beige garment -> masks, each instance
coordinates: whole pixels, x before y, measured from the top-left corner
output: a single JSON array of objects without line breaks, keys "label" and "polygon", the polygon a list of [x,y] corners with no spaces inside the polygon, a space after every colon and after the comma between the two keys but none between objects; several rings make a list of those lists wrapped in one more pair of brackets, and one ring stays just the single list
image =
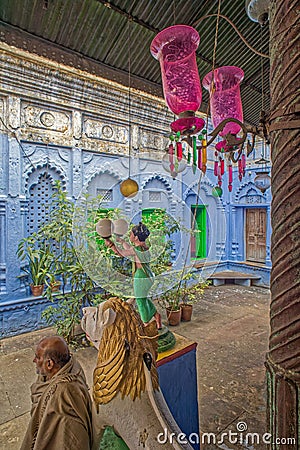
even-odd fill
[{"label": "beige garment", "polygon": [[72,356],[70,361],[54,376],[48,381],[44,381],[44,376],[38,376],[37,380],[31,387],[31,396],[32,402],[31,419],[23,442],[20,450],[90,450],[92,447],[92,404],[85,378],[84,373],[79,363]]}]

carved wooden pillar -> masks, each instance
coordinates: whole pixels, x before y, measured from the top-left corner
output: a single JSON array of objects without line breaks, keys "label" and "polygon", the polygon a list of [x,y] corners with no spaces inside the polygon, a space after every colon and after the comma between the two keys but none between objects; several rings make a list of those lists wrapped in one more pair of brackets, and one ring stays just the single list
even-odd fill
[{"label": "carved wooden pillar", "polygon": [[267,359],[268,397],[268,413],[270,432],[273,436],[272,449],[283,449],[281,438],[292,438],[296,441],[284,444],[284,450],[294,450],[300,447],[300,434],[299,430],[300,416],[300,253],[300,213],[299,190],[300,182],[299,93],[297,94],[299,87],[299,17],[296,0],[272,0],[271,4],[270,17],[270,44],[271,66],[270,76],[271,90],[271,112],[270,123],[272,158],[272,190],[273,198],[271,211],[272,229],[272,239],[271,248],[272,258],[270,323],[271,329]]}]

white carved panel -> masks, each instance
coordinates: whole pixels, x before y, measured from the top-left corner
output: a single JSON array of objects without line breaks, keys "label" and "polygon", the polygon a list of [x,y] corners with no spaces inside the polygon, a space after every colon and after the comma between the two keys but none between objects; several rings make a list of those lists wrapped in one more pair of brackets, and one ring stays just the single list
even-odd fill
[{"label": "white carved panel", "polygon": [[9,124],[11,128],[16,129],[20,127],[20,98],[19,98],[15,96],[10,96],[8,99],[8,118]]},{"label": "white carved panel", "polygon": [[87,137],[95,139],[104,140],[124,144],[128,142],[128,129],[122,125],[118,125],[109,123],[99,120],[90,118],[86,118],[84,121],[84,131]]},{"label": "white carved panel", "polygon": [[64,133],[70,129],[71,119],[71,114],[66,112],[49,109],[45,109],[44,107],[37,106],[24,103],[22,106],[21,116],[22,120],[22,125],[29,126],[35,128],[48,129],[46,130],[53,131]]},{"label": "white carved panel", "polygon": [[151,130],[147,130],[140,128],[140,137],[139,135],[140,143],[141,147],[145,149],[150,149],[160,151],[164,150],[167,145],[168,141],[167,137],[166,137],[161,134],[156,133]]},{"label": "white carved panel", "polygon": [[80,139],[82,135],[82,115],[80,111],[73,111],[73,137],[76,139]]}]

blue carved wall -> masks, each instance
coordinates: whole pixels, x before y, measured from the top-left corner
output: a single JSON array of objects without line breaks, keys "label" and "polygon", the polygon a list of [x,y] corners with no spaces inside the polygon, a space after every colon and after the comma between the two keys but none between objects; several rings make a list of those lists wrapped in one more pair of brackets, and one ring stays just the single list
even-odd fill
[{"label": "blue carved wall", "polygon": [[[20,263],[15,253],[20,239],[34,231],[46,216],[46,204],[52,193],[55,180],[61,180],[70,198],[75,202],[85,187],[91,195],[105,194],[104,205],[108,208],[122,207],[130,218],[137,217],[145,208],[164,208],[186,228],[191,228],[191,205],[202,205],[207,211],[206,243],[207,253],[205,260],[196,261],[197,270],[206,277],[216,269],[242,270],[247,273],[259,273],[262,285],[268,286],[271,265],[270,254],[271,227],[270,222],[270,189],[263,194],[254,186],[255,168],[255,153],[250,156],[244,179],[240,183],[235,173],[232,193],[228,192],[226,174],[223,183],[223,196],[219,199],[213,196],[212,189],[217,183],[213,173],[213,151],[209,152],[209,162],[206,177],[188,167],[174,179],[163,169],[161,164],[162,152],[168,141],[167,136],[169,125],[172,119],[162,100],[140,93],[133,94],[131,135],[129,132],[125,88],[97,79],[92,80],[75,71],[59,73],[37,57],[30,63],[14,49],[6,48],[0,55],[0,68],[4,77],[0,94],[0,111],[3,122],[0,126],[0,308],[1,336],[7,336],[44,327],[40,314],[47,305],[46,299],[30,297],[29,289],[20,278]],[[246,259],[246,211],[252,208],[265,208],[267,217],[266,238],[266,259],[259,264],[250,264]],[[176,248],[174,266],[191,263],[189,243],[178,233],[174,238]],[[128,177],[129,169],[132,177],[139,183],[140,194],[137,198],[124,199],[119,190],[120,182]],[[13,81],[10,76],[11,67],[22,72]],[[48,81],[40,85],[39,94],[35,88],[42,78]],[[128,158],[129,139],[131,139],[132,159]],[[73,93],[66,100],[66,92]]]}]

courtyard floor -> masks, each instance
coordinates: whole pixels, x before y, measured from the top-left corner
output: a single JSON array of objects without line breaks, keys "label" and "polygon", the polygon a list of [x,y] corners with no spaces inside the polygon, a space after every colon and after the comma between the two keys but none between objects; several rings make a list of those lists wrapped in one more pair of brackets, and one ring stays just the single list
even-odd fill
[{"label": "courtyard floor", "polygon": [[[172,331],[198,343],[197,354],[198,390],[201,433],[213,433],[218,437],[215,444],[205,443],[200,447],[204,450],[213,450],[219,448],[226,450],[263,450],[267,448],[262,442],[262,435],[267,432],[266,421],[266,393],[264,361],[268,343],[269,327],[269,310],[270,292],[266,289],[255,287],[244,287],[236,285],[225,285],[216,287],[209,287],[200,302],[194,306],[192,321],[183,323],[176,327],[172,327]],[[1,340],[0,359],[0,449],[11,450],[19,450],[29,420],[30,402],[29,388],[36,376],[33,361],[33,354],[36,344],[42,336],[53,333],[52,329],[46,329]],[[97,354],[95,347],[79,348],[76,355],[85,369],[89,386],[92,382],[92,374]],[[260,443],[235,443],[233,437],[230,443],[227,436],[221,443],[221,433],[238,433],[238,437],[246,435],[245,427],[248,433],[257,433],[260,437]]]}]

